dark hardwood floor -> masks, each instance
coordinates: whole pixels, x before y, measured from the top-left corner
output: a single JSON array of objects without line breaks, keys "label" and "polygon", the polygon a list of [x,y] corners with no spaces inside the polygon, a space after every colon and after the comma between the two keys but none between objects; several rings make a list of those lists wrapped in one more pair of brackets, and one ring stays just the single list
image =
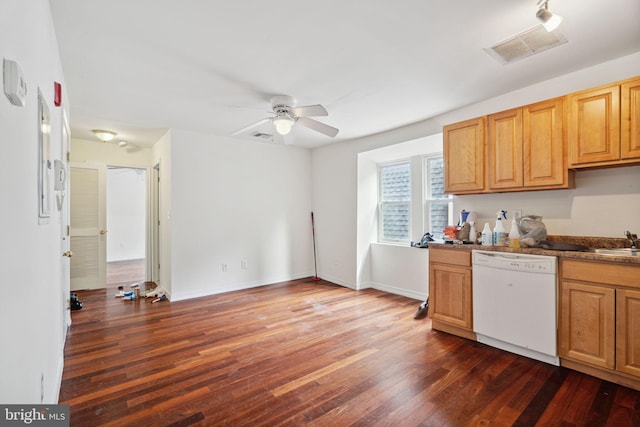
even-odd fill
[{"label": "dark hardwood floor", "polygon": [[128,285],[139,282],[143,282],[145,278],[145,259],[132,259],[134,260],[112,261],[107,263],[106,276],[107,287],[122,285]]},{"label": "dark hardwood floor", "polygon": [[179,302],[123,301],[114,297],[115,288],[77,292],[85,308],[72,313],[72,325],[67,340],[60,403],[71,404],[71,426],[274,426],[278,425],[353,426],[640,426],[640,392],[572,371],[522,357],[431,329],[429,319],[413,320],[418,301],[374,290],[354,291],[323,281],[300,280]]}]

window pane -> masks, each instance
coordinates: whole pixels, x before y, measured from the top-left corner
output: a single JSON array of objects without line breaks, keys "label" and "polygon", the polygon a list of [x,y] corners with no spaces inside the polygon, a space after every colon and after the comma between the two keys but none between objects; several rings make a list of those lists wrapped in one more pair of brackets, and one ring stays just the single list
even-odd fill
[{"label": "window pane", "polygon": [[433,158],[428,160],[428,170],[430,175],[428,179],[429,183],[428,192],[427,197],[430,199],[447,198],[448,196],[444,194],[444,164],[442,158]]},{"label": "window pane", "polygon": [[449,225],[449,201],[440,202],[432,201],[429,206],[429,216],[431,228],[431,231],[434,237],[439,239],[443,238],[443,231],[445,227]]},{"label": "window pane", "polygon": [[382,234],[384,239],[395,240],[409,240],[409,203],[398,203],[388,204],[382,203]]},{"label": "window pane", "polygon": [[406,201],[410,200],[411,196],[410,169],[410,164],[404,162],[403,164],[391,165],[381,167],[380,173],[381,185],[381,201]]}]

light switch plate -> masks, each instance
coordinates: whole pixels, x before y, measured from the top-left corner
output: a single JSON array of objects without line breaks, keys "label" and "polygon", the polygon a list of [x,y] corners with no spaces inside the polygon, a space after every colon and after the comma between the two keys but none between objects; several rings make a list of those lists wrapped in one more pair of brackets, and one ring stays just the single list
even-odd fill
[{"label": "light switch plate", "polygon": [[4,93],[12,104],[20,107],[24,107],[26,103],[27,87],[26,81],[25,81],[21,70],[17,62],[6,59],[3,60],[3,79]]}]

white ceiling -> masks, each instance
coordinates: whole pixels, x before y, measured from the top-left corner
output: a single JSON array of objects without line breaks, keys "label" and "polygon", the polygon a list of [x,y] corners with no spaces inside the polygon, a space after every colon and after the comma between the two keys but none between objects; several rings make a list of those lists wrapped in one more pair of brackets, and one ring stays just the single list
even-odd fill
[{"label": "white ceiling", "polygon": [[463,106],[618,57],[640,51],[640,0],[551,0],[549,8],[565,18],[561,29],[568,43],[508,65],[502,65],[482,50],[539,23],[535,17],[537,0],[324,0],[320,1],[286,0],[271,2],[260,0],[50,0],[61,54],[71,112],[71,131],[74,138],[93,139],[90,129],[102,128],[117,131],[120,138],[139,145],[151,145],[170,127],[225,136],[268,115],[271,96],[284,94],[296,98],[298,105],[323,104],[330,116],[317,119],[341,130],[334,139],[298,126],[292,132],[295,145],[311,147],[373,134],[420,121]]}]

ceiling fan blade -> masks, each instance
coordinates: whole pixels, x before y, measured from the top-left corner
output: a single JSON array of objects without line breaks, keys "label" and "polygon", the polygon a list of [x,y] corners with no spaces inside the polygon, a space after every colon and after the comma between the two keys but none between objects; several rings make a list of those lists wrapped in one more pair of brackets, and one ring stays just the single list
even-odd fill
[{"label": "ceiling fan blade", "polygon": [[308,105],[310,106],[291,107],[291,111],[295,116],[300,117],[328,116],[327,110],[321,105]]},{"label": "ceiling fan blade", "polygon": [[339,131],[338,129],[320,122],[313,119],[308,118],[304,117],[299,117],[296,122],[301,125],[331,137],[335,137]]},{"label": "ceiling fan blade", "polygon": [[231,134],[233,136],[244,133],[252,129],[260,126],[265,123],[269,122],[273,119],[269,118],[265,118],[258,121],[240,129],[236,131]]}]

